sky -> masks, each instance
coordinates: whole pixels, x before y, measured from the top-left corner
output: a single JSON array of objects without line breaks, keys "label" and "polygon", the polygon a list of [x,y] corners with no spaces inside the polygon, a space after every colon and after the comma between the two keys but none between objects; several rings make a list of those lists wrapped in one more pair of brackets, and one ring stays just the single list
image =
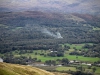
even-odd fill
[{"label": "sky", "polygon": [[[66,4],[71,4],[77,2],[77,0],[0,0],[0,6],[3,6],[3,7],[10,7],[10,8],[13,8],[13,7],[34,7],[34,6],[43,6],[44,5],[44,6],[49,6],[50,5],[51,6],[51,3],[52,5],[57,5],[57,3],[54,2],[58,2],[58,3],[66,3]],[[14,6],[12,7],[12,6]],[[58,4],[59,5],[59,4]]]},{"label": "sky", "polygon": [[0,8],[6,8],[14,10],[25,10],[37,8],[39,9],[40,8],[42,10],[41,8],[47,9],[50,10],[48,9],[52,10],[67,11],[74,11],[72,10],[77,11],[88,11],[88,10],[92,12],[97,9],[97,11],[99,7],[100,9],[100,0],[0,0]]}]

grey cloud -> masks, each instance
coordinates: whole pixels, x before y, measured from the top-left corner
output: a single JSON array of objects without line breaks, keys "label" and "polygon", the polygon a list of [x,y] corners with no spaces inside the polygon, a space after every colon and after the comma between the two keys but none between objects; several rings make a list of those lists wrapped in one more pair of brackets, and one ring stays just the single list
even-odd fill
[{"label": "grey cloud", "polygon": [[[87,12],[87,10],[90,12],[94,11],[93,12],[99,11],[98,8],[100,8],[100,0],[0,0],[0,9],[1,7],[4,8],[15,10],[29,10],[27,9],[33,10],[37,9],[41,11],[41,10],[46,11],[56,11],[59,12],[57,11],[64,12]],[[97,7],[94,7],[95,6]]]}]

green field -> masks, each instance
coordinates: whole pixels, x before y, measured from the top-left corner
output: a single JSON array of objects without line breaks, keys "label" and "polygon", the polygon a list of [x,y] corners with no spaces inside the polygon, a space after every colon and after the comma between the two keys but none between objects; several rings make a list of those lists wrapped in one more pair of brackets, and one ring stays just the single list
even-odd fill
[{"label": "green field", "polygon": [[7,28],[9,27],[3,24],[0,24],[0,27]]},{"label": "green field", "polygon": [[62,44],[62,47],[64,47],[64,45],[66,45],[70,47],[70,49],[71,49],[75,48],[79,50],[79,49],[83,49],[81,48],[86,44],[93,45],[93,43],[88,43],[76,44],[70,44],[66,43],[66,44]]},{"label": "green field", "polygon": [[[68,58],[70,60],[75,60],[79,61],[88,62],[92,63],[100,60],[100,58],[96,57],[89,57],[79,56],[73,55],[69,55],[70,52],[74,51],[73,47],[77,48],[78,49],[82,49],[82,47],[86,44],[82,43],[84,44],[65,44],[61,46],[65,46],[64,45],[70,46],[70,49],[64,52],[64,57],[54,57],[48,56],[46,54],[51,52],[48,50],[33,50],[33,53],[29,53],[19,54],[19,51],[18,50],[14,51],[12,51],[12,54],[16,57],[18,57],[22,55],[23,56],[29,57],[30,55],[33,59],[34,58],[40,59],[43,63],[44,62],[47,60],[55,60],[59,59]],[[43,53],[47,56],[42,55],[39,54]],[[90,45],[94,45],[92,43],[88,43]],[[0,54],[1,57],[3,54]],[[35,54],[36,53],[38,54]]]},{"label": "green field", "polygon": [[[77,71],[76,67],[65,67],[61,66],[61,67],[54,68],[58,71],[69,71],[69,70],[73,71]],[[92,69],[88,69],[88,66],[81,66],[86,69],[83,71],[88,72],[93,72],[92,68],[95,67],[96,69],[95,74],[93,75],[100,75],[100,67],[96,67],[94,66],[90,68]],[[77,66],[79,66],[78,64]]]},{"label": "green field", "polygon": [[[97,73],[97,74],[100,75],[100,67],[96,67],[96,72],[95,73]],[[99,73],[99,74],[98,73]]]},{"label": "green field", "polygon": [[[33,53],[31,53],[21,54],[24,56],[31,56],[32,58],[36,58],[42,60],[40,61],[45,62],[47,60],[54,60],[58,59],[67,58],[70,60],[75,60],[87,62],[92,62],[99,61],[100,59],[96,57],[87,57],[81,56],[77,56],[78,58],[77,57],[76,59],[76,55],[69,55],[70,52],[74,51],[73,47],[74,48],[75,47],[77,49],[82,49],[82,48],[85,44],[85,43],[81,44],[65,44],[61,46],[63,47],[65,45],[70,46],[70,49],[67,51],[65,51],[64,56],[65,57],[52,57],[48,56],[44,57],[43,55],[41,56],[38,54],[42,53],[46,54],[50,52],[49,50],[45,51],[46,50],[34,50]],[[92,45],[94,45],[92,43],[88,43],[86,44]],[[14,55],[16,56],[15,52]],[[37,55],[34,54],[37,53]],[[18,54],[17,56],[19,56]]]},{"label": "green field", "polygon": [[76,68],[74,67],[66,67],[60,66],[62,67],[57,67],[56,70],[61,71],[67,71],[71,70],[72,71],[76,71]]},{"label": "green field", "polygon": [[22,27],[17,27],[13,29],[11,30],[14,31],[24,28]]},{"label": "green field", "polygon": [[93,26],[93,30],[100,30],[100,28],[98,27],[94,28]]},{"label": "green field", "polygon": [[67,55],[69,56],[65,56],[70,60],[75,60],[87,62],[94,62],[100,60],[99,58],[91,57],[89,57],[77,56],[78,57],[77,59],[75,55]]},{"label": "green field", "polygon": [[[64,53],[64,57],[53,57],[47,56],[45,57],[44,55],[40,55],[41,51],[42,50],[34,50],[34,52],[33,53],[29,53],[21,54],[23,56],[28,56],[26,57],[31,56],[32,58],[36,58],[39,59],[43,62],[45,62],[47,60],[54,60],[58,59],[67,58],[70,60],[75,60],[87,62],[92,62],[99,61],[100,59],[100,58],[94,57],[89,57],[77,56],[79,58],[76,58],[76,55],[69,55],[69,51],[66,51],[65,55]],[[13,52],[14,56],[17,56],[15,57],[19,56],[21,56],[17,53]],[[50,51],[45,51],[47,52],[43,51],[42,53],[46,54]],[[37,52],[37,55],[34,54]]]}]

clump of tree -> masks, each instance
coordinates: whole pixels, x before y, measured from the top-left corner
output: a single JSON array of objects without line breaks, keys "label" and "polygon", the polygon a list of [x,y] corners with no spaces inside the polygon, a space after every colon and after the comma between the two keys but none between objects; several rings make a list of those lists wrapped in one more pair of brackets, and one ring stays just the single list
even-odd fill
[{"label": "clump of tree", "polygon": [[53,65],[54,66],[58,64],[65,66],[67,66],[69,64],[69,60],[67,58],[63,58],[63,59],[51,60],[49,60],[45,61],[45,64],[50,66]]},{"label": "clump of tree", "polygon": [[96,61],[98,62],[94,62],[93,65],[96,66],[100,66],[100,61]]},{"label": "clump of tree", "polygon": [[44,64],[51,66],[51,65],[55,66],[56,65],[56,61],[54,60],[48,60],[44,62],[46,63]]},{"label": "clump of tree", "polygon": [[64,55],[64,53],[62,52],[50,52],[52,53],[48,53],[47,55],[53,57],[63,57]]},{"label": "clump of tree", "polygon": [[94,75],[91,73],[87,73],[80,71],[75,71],[77,72],[72,72],[72,75]]},{"label": "clump of tree", "polygon": [[25,65],[36,62],[41,62],[41,60],[36,59],[38,58],[32,58],[30,55],[29,57],[23,56],[14,57],[14,55],[12,54],[6,54],[2,57],[4,62],[17,64],[21,64]]},{"label": "clump of tree", "polygon": [[69,64],[69,60],[67,58],[63,58],[61,61],[62,65],[67,66]]},{"label": "clump of tree", "polygon": [[81,52],[75,51],[68,53],[71,55],[81,55],[85,57],[100,57],[100,44],[94,44],[93,46],[91,45],[87,45],[87,44],[82,48],[87,48],[89,50],[81,50]]}]

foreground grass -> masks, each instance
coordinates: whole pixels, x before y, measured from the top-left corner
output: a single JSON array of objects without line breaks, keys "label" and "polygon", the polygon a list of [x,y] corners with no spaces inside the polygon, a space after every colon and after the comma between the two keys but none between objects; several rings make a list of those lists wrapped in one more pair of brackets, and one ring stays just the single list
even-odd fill
[{"label": "foreground grass", "polygon": [[41,69],[29,66],[21,65],[15,64],[1,63],[0,61],[0,75],[71,75],[66,73],[62,73],[56,72],[52,73]]},{"label": "foreground grass", "polygon": [[44,70],[33,67],[26,66],[20,65],[10,64],[4,63],[0,63],[0,75],[55,75],[52,73],[48,72]]}]

